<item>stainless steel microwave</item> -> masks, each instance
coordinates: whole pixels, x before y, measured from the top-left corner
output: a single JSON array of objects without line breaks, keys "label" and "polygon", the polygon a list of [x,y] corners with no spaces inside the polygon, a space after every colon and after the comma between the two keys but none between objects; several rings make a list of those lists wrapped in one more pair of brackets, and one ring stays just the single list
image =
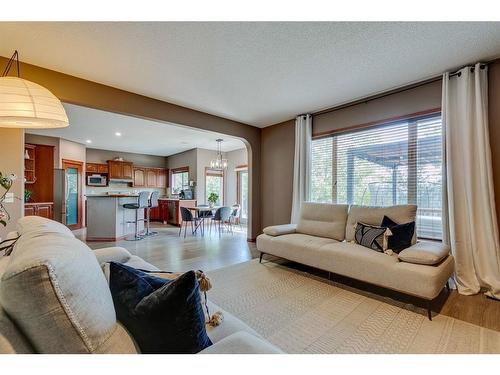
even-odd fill
[{"label": "stainless steel microwave", "polygon": [[107,180],[106,176],[98,175],[97,174],[93,175],[87,176],[87,185],[90,186],[106,186],[107,182]]}]

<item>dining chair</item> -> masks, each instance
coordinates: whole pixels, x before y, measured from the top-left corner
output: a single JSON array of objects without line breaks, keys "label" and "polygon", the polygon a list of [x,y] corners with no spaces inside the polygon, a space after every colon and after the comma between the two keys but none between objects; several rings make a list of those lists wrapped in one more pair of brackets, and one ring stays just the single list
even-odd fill
[{"label": "dining chair", "polygon": [[240,204],[234,204],[231,208],[230,223],[231,221],[231,232],[232,230],[233,225],[234,225],[238,224],[240,229],[241,229],[241,217],[240,219],[241,208]]},{"label": "dining chair", "polygon": [[201,220],[198,218],[193,216],[192,212],[187,208],[185,207],[180,207],[181,215],[181,219],[182,219],[179,232],[179,236],[180,236],[182,231],[182,227],[184,226],[184,237],[185,239],[186,235],[188,223],[191,223],[191,230],[193,235],[195,232],[195,227],[198,223]]},{"label": "dining chair", "polygon": [[217,229],[218,227],[219,237],[220,235],[224,225],[226,225],[228,229],[232,232],[231,228],[230,217],[231,213],[231,209],[230,207],[222,206],[224,207],[219,207],[216,211],[211,220],[210,227],[210,234],[211,232],[212,224],[213,222]]},{"label": "dining chair", "polygon": [[[213,213],[212,210],[198,210],[197,213],[198,217],[202,222],[202,227],[203,225],[202,231],[204,232],[205,223],[205,219],[208,220],[209,220],[213,217]],[[207,208],[210,206],[206,204],[201,204],[197,206],[199,207],[202,208]]]}]

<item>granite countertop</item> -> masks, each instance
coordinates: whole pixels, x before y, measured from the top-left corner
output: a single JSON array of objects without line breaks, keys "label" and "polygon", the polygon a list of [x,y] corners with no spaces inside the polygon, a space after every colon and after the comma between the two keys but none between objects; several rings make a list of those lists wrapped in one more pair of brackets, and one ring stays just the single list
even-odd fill
[{"label": "granite countertop", "polygon": [[135,194],[88,194],[90,195],[86,195],[86,197],[95,197],[108,198],[127,197],[138,197],[138,195],[137,194],[133,195]]}]

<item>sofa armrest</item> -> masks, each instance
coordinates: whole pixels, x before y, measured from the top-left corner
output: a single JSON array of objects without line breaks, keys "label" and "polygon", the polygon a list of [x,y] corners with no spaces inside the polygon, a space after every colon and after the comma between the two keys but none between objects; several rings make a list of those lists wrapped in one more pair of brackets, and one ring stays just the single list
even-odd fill
[{"label": "sofa armrest", "polygon": [[102,248],[94,250],[94,254],[100,264],[113,261],[119,263],[125,263],[129,261],[132,255],[124,248],[120,247],[109,247],[105,248]]},{"label": "sofa armrest", "polygon": [[405,249],[398,254],[399,260],[404,262],[417,264],[428,265],[435,265],[441,262],[445,258],[449,255],[450,251],[450,247],[447,245],[440,242],[424,241],[420,241],[415,244]]},{"label": "sofa armrest", "polygon": [[224,338],[205,349],[200,352],[200,354],[278,354],[283,352],[272,344],[246,332],[240,331]]},{"label": "sofa armrest", "polygon": [[269,226],[263,229],[263,232],[268,235],[273,236],[280,236],[282,235],[295,233],[297,225],[295,224],[283,224],[285,225],[281,225]]}]

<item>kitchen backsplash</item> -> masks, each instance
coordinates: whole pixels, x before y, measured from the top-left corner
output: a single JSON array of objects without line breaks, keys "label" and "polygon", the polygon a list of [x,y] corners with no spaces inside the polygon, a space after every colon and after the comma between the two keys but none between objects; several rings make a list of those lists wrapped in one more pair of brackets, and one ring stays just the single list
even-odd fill
[{"label": "kitchen backsplash", "polygon": [[110,182],[108,186],[104,187],[88,186],[86,188],[86,194],[90,195],[99,194],[104,194],[108,192],[120,192],[135,193],[141,191],[155,191],[155,190],[159,192],[160,196],[167,196],[167,189],[160,189],[140,187],[133,187],[126,183],[118,182]]}]

